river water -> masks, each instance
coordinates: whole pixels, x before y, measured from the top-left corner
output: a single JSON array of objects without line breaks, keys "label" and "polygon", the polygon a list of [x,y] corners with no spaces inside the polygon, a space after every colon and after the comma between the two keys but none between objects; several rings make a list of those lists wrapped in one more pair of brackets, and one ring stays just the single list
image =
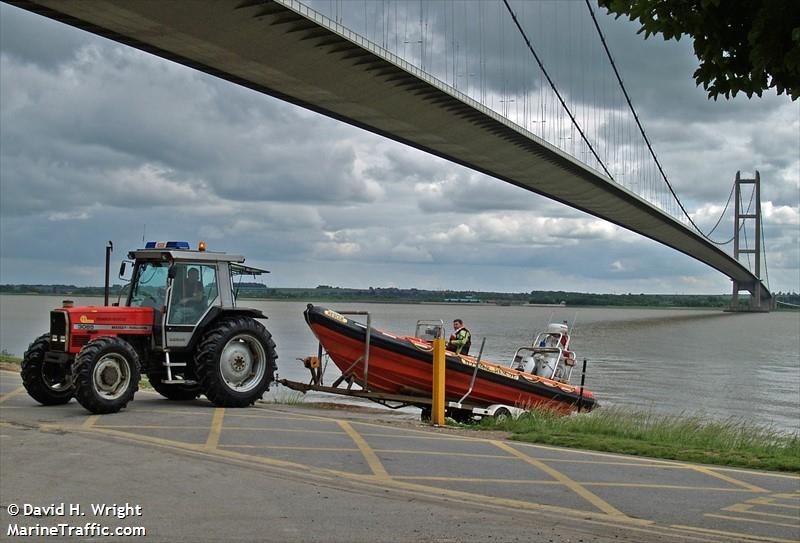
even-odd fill
[{"label": "river water", "polygon": [[[529,345],[534,333],[549,322],[574,321],[571,344],[579,360],[588,359],[586,387],[593,391],[602,405],[627,406],[664,413],[698,415],[722,420],[734,417],[792,432],[800,432],[800,312],[777,312],[766,314],[734,314],[718,311],[609,308],[566,308],[477,305],[356,304],[330,304],[331,309],[370,311],[373,325],[400,334],[413,334],[417,319],[442,319],[449,327],[454,317],[461,317],[474,336],[471,354],[477,354],[481,339],[487,338],[483,359],[507,364],[518,346]],[[274,336],[278,348],[280,377],[307,381],[306,371],[296,358],[316,353],[317,345],[301,316],[306,303],[245,300],[242,304],[263,310],[270,317],[266,324]],[[32,339],[48,330],[48,311],[61,305],[61,297],[0,295],[0,349],[21,356]],[[74,298],[76,305],[103,304],[98,298]],[[337,368],[333,367],[325,382],[331,382]]]}]

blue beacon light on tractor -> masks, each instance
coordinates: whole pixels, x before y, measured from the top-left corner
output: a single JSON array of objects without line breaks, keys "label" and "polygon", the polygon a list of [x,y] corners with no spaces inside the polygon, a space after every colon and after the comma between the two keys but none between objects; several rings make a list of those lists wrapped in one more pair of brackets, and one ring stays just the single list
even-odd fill
[{"label": "blue beacon light on tractor", "polygon": [[184,241],[167,241],[165,242],[161,241],[159,242],[151,241],[146,243],[145,249],[163,249],[186,250],[190,250],[190,246],[188,242]]}]

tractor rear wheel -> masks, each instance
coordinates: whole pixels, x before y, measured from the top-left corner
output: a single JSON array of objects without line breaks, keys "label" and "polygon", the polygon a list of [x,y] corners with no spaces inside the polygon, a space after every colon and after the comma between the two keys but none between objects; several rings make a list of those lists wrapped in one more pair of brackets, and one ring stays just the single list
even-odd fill
[{"label": "tractor rear wheel", "polygon": [[73,377],[76,398],[81,405],[93,413],[102,414],[118,412],[130,402],[138,388],[140,377],[140,364],[138,355],[129,343],[119,337],[99,337],[86,344],[79,353],[74,364]]},{"label": "tractor rear wheel", "polygon": [[165,372],[153,370],[147,372],[148,379],[153,388],[157,392],[168,400],[179,401],[190,401],[199,397],[201,393],[199,385],[195,384],[191,385],[178,383],[163,383],[162,381],[166,376]]},{"label": "tractor rear wheel", "polygon": [[243,407],[250,406],[266,392],[274,377],[276,355],[274,342],[270,334],[262,324],[252,318],[243,316],[236,316],[223,319],[213,325],[202,337],[196,355],[196,371],[201,390],[214,405],[221,407]]},{"label": "tractor rear wheel", "polygon": [[44,334],[33,341],[24,353],[20,373],[23,384],[29,395],[38,402],[44,405],[58,405],[68,403],[73,395],[72,380],[68,365],[45,362],[44,357],[46,352],[50,350],[50,334]]}]

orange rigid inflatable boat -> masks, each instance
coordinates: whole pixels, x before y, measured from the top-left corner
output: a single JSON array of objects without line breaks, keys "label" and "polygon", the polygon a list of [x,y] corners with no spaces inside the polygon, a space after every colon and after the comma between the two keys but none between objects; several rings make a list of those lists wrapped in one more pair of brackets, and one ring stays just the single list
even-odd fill
[{"label": "orange rigid inflatable boat", "polygon": [[[575,364],[574,354],[570,350],[567,324],[552,324],[536,338],[533,344],[517,350],[511,364],[506,366],[446,351],[445,398],[447,402],[477,406],[506,406],[518,408],[547,407],[567,414],[577,408],[579,401],[583,410],[589,411],[597,405],[593,393],[570,384],[569,380]],[[345,378],[366,390],[404,396],[426,398],[428,405],[431,396],[433,369],[432,339],[443,332],[441,321],[418,321],[415,337],[401,336],[367,326],[329,309],[309,304],[304,314],[305,319],[321,346]]]}]

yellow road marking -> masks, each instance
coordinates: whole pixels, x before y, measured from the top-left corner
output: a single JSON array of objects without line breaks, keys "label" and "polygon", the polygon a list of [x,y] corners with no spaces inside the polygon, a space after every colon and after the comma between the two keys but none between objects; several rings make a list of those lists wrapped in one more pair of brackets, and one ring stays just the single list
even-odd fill
[{"label": "yellow road marking", "polygon": [[757,505],[762,505],[772,507],[792,509],[800,509],[800,505],[788,504],[776,503],[775,500],[780,498],[773,497],[775,496],[769,497],[763,497],[751,498],[745,502]]},{"label": "yellow road marking", "polygon": [[733,473],[739,473],[761,477],[782,478],[796,480],[800,481],[800,475],[791,474],[774,472],[762,471],[749,470],[741,468],[737,468],[718,466],[713,467],[717,471],[721,471]]},{"label": "yellow road marking", "polygon": [[3,403],[9,399],[21,394],[26,391],[23,386],[19,386],[19,387],[7,393],[0,396],[0,403]]},{"label": "yellow road marking", "polygon": [[800,500],[800,493],[780,493],[776,494],[773,494],[773,498],[774,497],[782,499],[793,499]]},{"label": "yellow road marking", "polygon": [[194,430],[205,430],[205,428],[194,425],[139,425],[135,424],[125,425],[104,425],[98,425],[98,428],[121,429],[157,429]]},{"label": "yellow road marking", "polygon": [[565,475],[540,461],[528,455],[521,452],[502,442],[496,441],[491,441],[495,446],[540,469],[569,488],[574,492],[608,515],[628,519],[626,515],[579,484]]},{"label": "yellow road marking", "polygon": [[792,515],[788,515],[764,512],[753,510],[753,507],[757,504],[747,503],[739,503],[723,508],[723,511],[741,513],[787,519],[792,520],[797,520],[800,524],[800,517],[796,514]]},{"label": "yellow road marking", "polygon": [[233,445],[228,444],[224,445],[220,445],[221,448],[228,448],[261,449],[290,450],[307,452],[305,451],[316,452],[320,451],[331,452],[350,452],[359,451],[359,448],[346,448],[324,447],[312,447],[288,446],[266,445]]},{"label": "yellow road marking", "polygon": [[787,523],[782,523],[763,520],[748,518],[723,515],[717,514],[705,513],[704,516],[709,517],[716,518],[739,521],[740,522],[752,523],[783,527],[796,528],[800,527],[800,520],[796,523],[791,524]]},{"label": "yellow road marking", "polygon": [[81,426],[84,429],[90,429],[95,426],[100,416],[101,415],[90,415],[84,422]]},{"label": "yellow road marking", "polygon": [[709,468],[702,466],[692,466],[691,469],[698,472],[730,483],[740,487],[746,490],[749,490],[753,492],[759,492],[764,493],[768,492],[766,489],[747,483],[726,475],[717,472]]},{"label": "yellow road marking", "polygon": [[358,432],[352,426],[349,422],[342,420],[336,420],[339,425],[351,438],[360,450],[370,468],[375,476],[381,479],[388,479],[389,475],[375,452]]},{"label": "yellow road marking", "polygon": [[562,485],[562,483],[551,479],[545,480],[522,480],[512,479],[490,478],[453,477],[443,476],[393,476],[392,479],[403,480],[436,481],[449,482],[464,482],[487,483],[516,484],[556,485]]},{"label": "yellow road marking", "polygon": [[[494,483],[517,485],[562,485],[563,483],[551,479],[545,480],[516,479],[466,477],[436,476],[413,476],[393,476],[394,479],[407,480],[459,482]],[[741,489],[710,487],[699,487],[675,485],[668,485],[641,483],[590,482],[577,482],[583,486],[589,486],[615,488],[649,488],[675,490],[695,490],[725,492],[746,492]],[[378,452],[388,452],[379,449]]]},{"label": "yellow road marking", "polygon": [[293,428],[260,427],[248,427],[228,426],[225,430],[234,431],[248,431],[255,432],[260,431],[279,432],[298,433],[321,434],[328,434],[341,435],[341,431],[331,430],[312,430]]},{"label": "yellow road marking", "polygon": [[[493,498],[489,502],[485,495],[450,490],[398,481],[388,478],[381,481],[384,486],[424,497],[435,495],[461,503],[467,502],[484,509],[491,509],[536,512],[547,515],[553,515],[560,520],[567,516],[585,524],[618,528],[622,527],[630,531],[664,536],[675,532],[668,528],[654,525],[652,521],[607,515],[586,511],[503,498]],[[204,446],[96,427],[86,432],[104,434],[129,442],[142,443],[205,457],[223,459],[247,466],[259,464],[301,476],[313,476],[332,481],[338,479],[348,480],[355,484],[366,483],[368,488],[372,488],[376,478],[372,475],[367,476],[268,458],[248,455],[219,449],[208,451]],[[47,425],[51,428],[81,430],[81,426]],[[684,535],[684,539],[694,539],[698,541],[708,541],[708,538],[696,538]]]},{"label": "yellow road marking", "polygon": [[205,449],[214,450],[218,447],[223,425],[225,413],[225,408],[217,407],[215,409],[208,437],[205,445]]},{"label": "yellow road marking", "polygon": [[374,449],[375,452],[401,454],[414,454],[456,457],[463,457],[484,458],[504,460],[508,460],[508,455],[497,455],[474,453],[464,453],[445,451],[408,450],[402,449]]},{"label": "yellow road marking", "polygon": [[723,531],[697,527],[682,525],[673,525],[670,527],[681,530],[685,530],[726,537],[733,537],[741,540],[764,541],[779,543],[797,543],[796,540],[792,540],[770,537],[766,537],[736,532]]}]

